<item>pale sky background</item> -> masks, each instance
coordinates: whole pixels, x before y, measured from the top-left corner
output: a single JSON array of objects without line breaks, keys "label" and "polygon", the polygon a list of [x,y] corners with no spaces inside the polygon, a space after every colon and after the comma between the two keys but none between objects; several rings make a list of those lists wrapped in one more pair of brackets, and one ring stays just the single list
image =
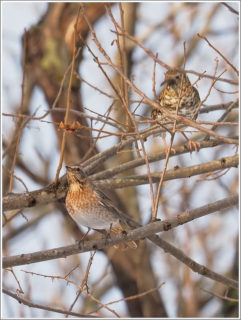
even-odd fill
[{"label": "pale sky background", "polygon": [[[2,2],[2,112],[10,113],[15,111],[21,100],[21,93],[22,71],[20,63],[22,46],[21,41],[24,29],[28,29],[37,22],[47,8],[46,2],[7,2]],[[72,244],[64,242],[61,236],[63,219],[57,210],[40,221],[33,233],[26,232],[13,241],[9,247],[9,254],[13,255]],[[40,142],[42,156],[51,160],[50,176],[54,179],[59,157],[58,150],[53,150],[55,135],[50,125],[31,122],[31,130],[26,129],[21,146],[20,151],[31,166],[35,166],[38,171],[42,163],[38,158],[35,145],[36,140]],[[237,211],[233,210],[230,214],[225,215],[226,226],[225,233],[222,238],[218,237],[218,244],[210,237],[210,246],[220,247],[222,241],[224,249],[222,255],[218,261],[222,261],[215,270],[223,274],[232,261],[234,253],[234,247],[227,244],[234,234],[238,232]],[[201,42],[198,48],[198,54],[188,60],[186,68],[202,72],[206,70],[208,74],[212,74],[214,70],[216,53],[211,50],[205,43]],[[136,34],[143,34],[147,27],[155,24],[166,15],[168,8],[164,3],[142,3],[138,15],[145,17],[146,24],[140,23],[137,26]],[[208,198],[212,202],[226,196],[225,192],[220,188],[214,193],[210,191],[215,182],[204,182],[199,183],[200,193],[198,197],[193,196],[192,208],[206,204]],[[133,70],[136,85],[151,97],[152,95],[152,64],[150,68],[150,61],[144,59],[142,66],[146,72],[141,74],[139,69]],[[15,272],[22,283],[30,275],[25,275],[21,270],[30,270],[36,272],[49,274],[58,274],[58,262],[52,261],[26,266],[16,267]],[[98,105],[98,112],[103,112],[110,106],[110,101],[105,97],[93,93],[91,89],[83,84],[83,104],[89,108]],[[32,291],[33,302],[44,304],[48,302],[52,293],[45,292],[45,285],[49,285],[49,279],[31,277],[30,281],[35,285]],[[81,76],[94,85],[100,83],[100,78],[90,56],[86,50],[84,54],[85,60],[80,69]],[[227,9],[222,8],[213,21],[216,30],[225,28],[234,27],[236,16],[232,15]],[[162,296],[167,307],[170,318],[176,315],[173,285],[170,280],[161,290]],[[106,37],[105,28],[112,27],[109,20],[105,16],[98,25],[97,33],[103,45],[110,53],[114,53],[114,47],[109,46],[112,40]],[[103,254],[97,253],[90,274],[90,282],[95,282],[103,271],[99,266],[106,266],[106,260]],[[33,112],[39,107],[38,115],[43,113],[48,107],[41,91],[36,88],[31,103],[31,111]],[[4,310],[3,317],[18,317],[18,303],[4,295],[2,301]],[[154,268],[157,274],[161,274],[163,279],[169,275],[162,262],[163,251],[157,251],[152,259]],[[235,35],[228,34],[225,43],[217,38],[216,44],[220,50],[229,56]],[[197,163],[208,161],[212,159],[212,152],[201,152],[197,155],[193,153],[190,161]],[[65,296],[66,300],[71,304],[75,295],[76,289],[62,284],[62,290],[60,294]],[[2,131],[3,137],[8,137],[14,122],[9,118],[2,118]],[[190,228],[204,228],[209,227],[209,216],[189,224]],[[183,245],[189,241],[188,235],[177,229],[175,234],[176,244]],[[173,61],[171,39],[165,39],[165,46],[168,52],[164,60],[168,65]],[[105,302],[118,299],[122,297],[119,289],[113,288],[103,300]],[[211,83],[203,79],[198,86],[201,98],[207,94],[207,86]],[[220,94],[213,90],[206,104],[213,104],[220,103]],[[25,317],[42,317],[43,311],[39,310],[29,310],[25,307],[26,312]],[[15,173],[22,177],[30,190],[40,188],[20,172]],[[145,45],[151,49],[156,47],[155,40],[160,38],[155,32]],[[140,205],[143,212],[150,212],[150,201],[141,201]],[[191,257],[204,265],[206,261],[199,250],[196,255]],[[126,310],[124,303],[115,304],[115,310],[123,315]],[[210,309],[213,313],[220,303],[215,299],[206,311],[208,316]],[[137,188],[141,197],[149,192],[149,186],[142,186]],[[219,157],[230,155],[230,145],[220,150]],[[200,15],[200,21],[196,21],[191,27],[198,31],[202,29],[202,20]],[[114,139],[110,137],[110,141],[98,145],[100,151],[105,150]],[[16,283],[10,274],[7,283],[9,288],[16,288]],[[25,221],[21,216],[14,220],[14,226],[23,225]],[[134,54],[137,58],[141,59],[145,53],[138,48]],[[53,293],[60,289],[59,283],[54,281],[51,288]],[[23,187],[17,182],[13,192],[24,192]],[[202,15],[206,14],[210,8],[209,3],[204,3]],[[230,85],[221,83],[218,88],[230,91]],[[235,171],[231,170],[225,177],[226,181],[233,178]],[[84,266],[88,263],[89,253],[82,254]],[[157,82],[162,80],[164,69],[159,71]],[[186,35],[192,32],[189,25],[184,25]],[[210,120],[208,115],[201,115],[199,119]],[[170,160],[170,166],[176,165],[176,159]],[[233,62],[238,67],[238,53]],[[238,3],[232,3],[233,7],[238,11]],[[185,155],[182,160],[190,159],[190,155]],[[221,216],[217,216],[216,223],[220,223]],[[52,313],[51,317],[60,317],[60,315]],[[68,263],[68,259],[62,259],[63,264]],[[196,81],[195,77],[190,75],[191,81]],[[178,195],[174,195],[174,202],[178,199]],[[170,192],[171,184],[165,192]],[[220,59],[220,71],[222,68],[221,57]],[[103,90],[107,82],[103,81]],[[177,213],[174,205],[173,214]],[[164,59],[162,53],[159,59]],[[216,117],[222,114],[217,112]],[[114,8],[114,14],[118,14]],[[180,53],[184,49],[180,47]],[[198,243],[192,243],[198,247]]]}]

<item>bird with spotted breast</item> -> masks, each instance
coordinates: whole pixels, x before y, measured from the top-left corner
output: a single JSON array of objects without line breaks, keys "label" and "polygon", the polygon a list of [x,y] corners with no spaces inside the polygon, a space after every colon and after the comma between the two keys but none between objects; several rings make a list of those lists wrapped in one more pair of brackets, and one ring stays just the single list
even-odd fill
[{"label": "bird with spotted breast", "polygon": [[[66,166],[67,171],[68,189],[66,199],[65,201],[68,212],[73,219],[79,226],[83,226],[97,230],[105,230],[109,234],[125,233],[127,231],[132,229],[128,223],[128,220],[123,213],[118,210],[107,197],[105,194],[95,188],[88,179],[84,171],[78,166]],[[133,248],[137,248],[137,245],[135,241],[130,241],[118,244],[113,246],[120,249]]]},{"label": "bird with spotted breast", "polygon": [[[197,89],[191,84],[189,79],[187,75],[179,72],[174,69],[169,69],[165,74],[165,78],[161,85],[164,86],[160,94],[158,101],[161,107],[165,108],[170,113],[185,117],[191,120],[196,120],[198,113],[200,105],[200,97]],[[158,119],[158,124],[162,126],[166,131],[172,131],[174,122],[174,120],[170,118],[159,109],[153,109],[150,117],[154,120]],[[183,131],[182,133],[188,141],[189,147],[191,151],[193,146],[196,152],[200,145],[198,142],[190,141]],[[164,143],[167,152],[167,144],[165,138],[166,134],[165,133],[161,135]]]}]

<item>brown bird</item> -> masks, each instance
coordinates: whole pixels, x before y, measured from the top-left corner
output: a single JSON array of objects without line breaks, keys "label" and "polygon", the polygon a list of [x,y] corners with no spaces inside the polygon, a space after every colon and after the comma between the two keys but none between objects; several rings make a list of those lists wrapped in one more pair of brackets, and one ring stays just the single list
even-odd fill
[{"label": "brown bird", "polygon": [[[104,194],[93,186],[82,169],[78,166],[66,166],[68,183],[68,190],[66,198],[66,207],[70,215],[78,225],[98,230],[105,230],[109,234],[126,233],[124,232],[132,229],[128,224],[128,220],[122,212],[120,212]],[[133,241],[128,242],[115,245],[116,248],[123,249],[128,247],[133,248],[137,248],[137,244]]]},{"label": "brown bird", "polygon": [[[176,114],[177,107],[178,109],[177,115],[183,116],[187,118],[195,121],[198,115],[198,111],[200,104],[200,97],[198,92],[196,88],[192,86],[189,79],[187,75],[179,72],[174,69],[165,72],[165,79],[161,85],[165,85],[160,94],[159,101],[160,106],[166,108],[170,113]],[[152,119],[159,119],[158,123],[165,129],[168,131],[172,131],[174,122],[175,121],[171,119],[166,115],[159,109],[153,109],[151,116]],[[188,141],[189,147],[192,151],[192,146],[197,151],[197,146],[200,145],[198,142],[194,142],[188,139],[186,135],[182,132],[185,137]],[[165,146],[167,152],[167,144],[165,138],[165,132],[162,136]]]}]

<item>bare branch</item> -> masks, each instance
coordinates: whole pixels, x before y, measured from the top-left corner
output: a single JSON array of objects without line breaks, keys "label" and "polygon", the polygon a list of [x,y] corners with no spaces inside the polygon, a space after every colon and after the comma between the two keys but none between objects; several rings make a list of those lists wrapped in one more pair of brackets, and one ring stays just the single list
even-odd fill
[{"label": "bare branch", "polygon": [[237,15],[239,15],[239,12],[237,11],[228,4],[225,2],[221,2],[221,4],[225,6],[233,13]]},{"label": "bare branch", "polygon": [[2,289],[3,293],[9,296],[10,296],[19,302],[32,308],[35,308],[49,311],[62,314],[69,315],[77,317],[92,318],[97,318],[94,316],[88,315],[72,312],[67,311],[69,310],[64,310],[57,308],[46,306],[34,303],[29,300],[26,299],[19,296],[20,295],[15,294],[8,290],[4,288]]},{"label": "bare branch", "polygon": [[13,267],[14,266],[61,258],[65,258],[70,255],[104,248],[119,243],[134,240],[140,240],[146,237],[158,246],[162,248],[167,252],[168,252],[182,262],[189,266],[192,270],[212,279],[234,288],[238,288],[238,282],[220,275],[197,263],[188,257],[181,251],[154,234],[159,232],[166,231],[183,224],[216,211],[224,210],[234,206],[238,205],[238,196],[231,196],[196,209],[184,212],[173,218],[163,221],[157,221],[143,227],[139,227],[140,225],[131,219],[129,219],[133,225],[137,228],[128,232],[124,235],[120,234],[107,238],[95,240],[80,242],[74,245],[63,247],[42,251],[3,258],[3,268]]},{"label": "bare branch", "polygon": [[[233,167],[238,167],[239,159],[238,155],[234,155],[236,156],[223,158],[202,164],[188,167],[180,168],[176,167],[167,171],[166,172],[163,181],[166,181],[176,179],[185,178],[189,178],[193,176],[206,173],[212,171]],[[108,189],[109,188],[120,188],[130,186],[134,186],[144,184],[148,184],[149,180],[147,175],[139,175],[137,176],[132,176],[123,178],[109,179],[95,181],[94,184],[99,188],[103,187]],[[160,182],[160,172],[156,172],[151,174],[153,182]]]},{"label": "bare branch", "polygon": [[239,72],[235,66],[221,53],[218,49],[214,47],[206,37],[201,35],[201,34],[198,33],[197,35],[199,35],[197,36],[205,40],[211,48],[215,50],[231,67],[236,73],[239,77]]},{"label": "bare branch", "polygon": [[[66,180],[66,176],[63,176],[60,180],[59,185],[52,184],[42,189],[41,189],[27,193],[19,194],[13,194],[13,193],[6,195],[3,199],[3,209],[6,210],[21,209],[38,205],[52,202],[63,199],[65,197],[67,189]],[[111,179],[99,180],[101,176],[104,178],[121,172],[129,167],[135,167],[146,162],[144,159],[137,159],[116,168],[104,171],[103,173],[99,173],[90,178],[94,185],[98,188],[104,187],[105,188],[121,188],[129,186],[139,185],[149,183],[149,178],[145,175],[134,176],[118,179]],[[235,156],[223,158],[206,163],[188,167],[171,169],[166,172],[164,179],[164,181],[182,178],[188,178],[192,176],[231,167],[238,167],[238,155]],[[160,173],[152,173],[151,175],[154,182],[158,182],[160,177]],[[157,161],[160,157],[160,155],[151,156],[150,162]]]}]

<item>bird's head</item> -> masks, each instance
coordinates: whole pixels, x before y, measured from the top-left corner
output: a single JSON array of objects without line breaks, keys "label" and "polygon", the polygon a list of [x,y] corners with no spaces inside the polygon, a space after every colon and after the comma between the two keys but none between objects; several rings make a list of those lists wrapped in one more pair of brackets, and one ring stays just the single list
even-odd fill
[{"label": "bird's head", "polygon": [[180,87],[181,83],[183,87],[187,87],[191,85],[189,79],[186,74],[183,74],[173,69],[172,70],[168,70],[165,74],[165,78],[163,82],[161,84],[162,86],[165,85],[169,86],[175,89],[176,88]]},{"label": "bird's head", "polygon": [[85,173],[81,167],[79,166],[66,166],[67,174],[68,183],[70,184],[74,183],[78,183],[82,184],[85,180],[86,182],[86,177],[87,177]]}]

